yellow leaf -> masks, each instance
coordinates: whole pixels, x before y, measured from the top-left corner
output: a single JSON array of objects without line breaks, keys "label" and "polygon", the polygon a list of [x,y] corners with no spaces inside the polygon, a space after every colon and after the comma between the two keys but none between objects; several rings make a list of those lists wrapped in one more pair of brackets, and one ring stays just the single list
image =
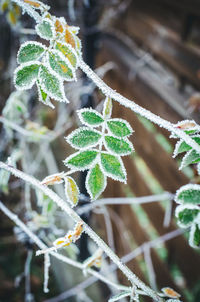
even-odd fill
[{"label": "yellow leaf", "polygon": [[40,3],[30,0],[24,0],[24,2],[31,5],[32,6],[37,8],[40,7]]},{"label": "yellow leaf", "polygon": [[76,184],[76,183],[73,178],[69,177],[66,177],[65,180],[65,192],[68,202],[73,206],[75,206],[78,202],[79,194],[79,190]]}]

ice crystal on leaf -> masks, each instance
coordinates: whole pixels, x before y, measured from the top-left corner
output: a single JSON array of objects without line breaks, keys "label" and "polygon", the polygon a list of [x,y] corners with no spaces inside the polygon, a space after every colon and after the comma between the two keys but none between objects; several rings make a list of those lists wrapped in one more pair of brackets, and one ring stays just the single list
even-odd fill
[{"label": "ice crystal on leaf", "polygon": [[131,135],[133,131],[131,127],[128,122],[122,119],[116,118],[115,119],[111,119],[107,121],[107,126],[110,132],[115,136],[120,138],[129,136]]},{"label": "ice crystal on leaf", "polygon": [[90,168],[92,164],[96,158],[98,153],[96,150],[87,150],[85,151],[78,152],[74,154],[73,154],[67,158],[64,162],[64,164],[70,168],[75,169],[82,171]]},{"label": "ice crystal on leaf", "polygon": [[117,155],[124,156],[129,154],[133,151],[133,147],[131,143],[127,140],[121,139],[119,139],[115,137],[106,135],[104,139],[105,139],[105,145],[106,149],[112,153]]},{"label": "ice crystal on leaf", "polygon": [[198,224],[196,223],[193,224],[191,228],[189,240],[189,244],[193,247],[196,248],[200,248],[200,220]]},{"label": "ice crystal on leaf", "polygon": [[200,207],[198,206],[188,204],[186,205],[181,205],[176,208],[176,210],[175,214],[178,220],[178,223],[180,227],[186,228],[192,225],[197,219],[199,220],[200,216],[199,218],[200,211]]}]

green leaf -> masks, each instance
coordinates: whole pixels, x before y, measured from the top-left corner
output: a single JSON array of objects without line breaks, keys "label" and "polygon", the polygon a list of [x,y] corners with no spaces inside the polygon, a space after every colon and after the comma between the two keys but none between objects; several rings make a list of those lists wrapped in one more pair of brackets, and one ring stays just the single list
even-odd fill
[{"label": "green leaf", "polygon": [[29,89],[32,87],[36,80],[38,76],[39,68],[41,64],[40,62],[36,62],[34,63],[27,63],[19,66],[15,71],[14,78],[14,82],[17,89],[22,90]]},{"label": "green leaf", "polygon": [[89,194],[92,200],[94,200],[98,198],[99,196],[104,190],[106,186],[106,178],[100,167],[98,163],[88,172],[86,180],[86,187]]},{"label": "green leaf", "polygon": [[200,185],[188,184],[189,185],[182,186],[177,192],[175,197],[175,201],[178,203],[187,204],[200,204]]},{"label": "green leaf", "polygon": [[36,31],[39,36],[44,39],[51,40],[54,36],[54,32],[52,24],[50,20],[46,19],[44,20],[40,23],[36,25]]},{"label": "green leaf", "polygon": [[191,164],[194,164],[200,162],[200,154],[198,153],[194,150],[191,150],[187,152],[183,158],[182,161],[180,168],[181,169]]},{"label": "green leaf", "polygon": [[126,172],[123,163],[119,157],[115,156],[105,152],[102,152],[101,155],[101,164],[104,171],[106,175],[114,179],[119,181],[126,182]]},{"label": "green leaf", "polygon": [[186,227],[190,226],[197,217],[200,212],[200,211],[199,207],[191,205],[187,205],[183,206],[181,205],[176,208],[176,216],[178,219],[178,223],[179,223],[181,227]]},{"label": "green leaf", "polygon": [[119,294],[116,295],[109,299],[108,302],[113,302],[118,301],[122,299],[131,295],[131,294],[130,290],[126,290],[128,291],[124,291]]},{"label": "green leaf", "polygon": [[17,57],[18,63],[25,63],[31,61],[38,60],[44,53],[46,49],[46,47],[45,46],[38,42],[25,42],[20,48]]},{"label": "green leaf", "polygon": [[115,118],[117,119],[110,119],[107,123],[108,128],[114,136],[119,137],[125,137],[131,135],[131,134],[133,131],[130,125],[125,120],[119,119]]},{"label": "green leaf", "polygon": [[69,177],[65,177],[65,194],[69,203],[73,206],[72,207],[76,205],[78,203],[79,195],[79,190],[76,183],[73,178]]},{"label": "green leaf", "polygon": [[59,78],[53,74],[51,74],[47,67],[43,66],[41,66],[39,74],[39,80],[42,90],[47,94],[54,99],[59,101],[63,101],[68,102],[65,97],[64,92],[64,90],[62,82],[60,82]]},{"label": "green leaf", "polygon": [[105,136],[105,146],[107,150],[113,152],[114,154],[123,155],[127,155],[131,153],[133,149],[133,147],[131,143],[127,140],[119,139],[112,136]]},{"label": "green leaf", "polygon": [[57,42],[55,48],[63,54],[69,61],[74,68],[78,67],[77,66],[77,58],[75,52],[73,48],[70,44]]},{"label": "green leaf", "polygon": [[189,240],[189,244],[193,247],[196,248],[200,248],[200,225],[196,224],[193,224],[191,228]]},{"label": "green leaf", "polygon": [[89,126],[96,127],[100,125],[104,122],[103,117],[101,114],[91,108],[85,108],[80,110],[79,109],[78,114],[79,118],[82,123],[87,125]]},{"label": "green leaf", "polygon": [[101,133],[100,132],[87,128],[83,127],[74,131],[67,137],[67,141],[72,147],[80,149],[85,148],[90,146],[91,147],[96,145],[99,141],[101,137]]},{"label": "green leaf", "polygon": [[81,171],[89,168],[96,158],[98,153],[94,150],[85,150],[87,151],[78,152],[68,157],[64,162],[64,164],[68,166],[70,168],[74,169],[81,170]]},{"label": "green leaf", "polygon": [[72,68],[71,69],[70,64],[67,60],[59,51],[53,50],[48,54],[48,56],[49,64],[53,71],[55,71],[59,76],[65,80],[73,80],[74,76]]},{"label": "green leaf", "polygon": [[43,91],[40,84],[39,85],[39,81],[37,81],[37,85],[39,97],[39,101],[40,101],[46,105],[47,105],[53,109],[56,107],[51,103],[49,96],[48,95],[48,94]]},{"label": "green leaf", "polygon": [[[174,153],[174,157],[181,153],[186,152],[192,149],[192,147],[188,145],[185,141],[179,141],[176,145],[176,147]],[[199,136],[195,136],[191,137],[192,139],[200,145],[200,136],[198,135]]]}]

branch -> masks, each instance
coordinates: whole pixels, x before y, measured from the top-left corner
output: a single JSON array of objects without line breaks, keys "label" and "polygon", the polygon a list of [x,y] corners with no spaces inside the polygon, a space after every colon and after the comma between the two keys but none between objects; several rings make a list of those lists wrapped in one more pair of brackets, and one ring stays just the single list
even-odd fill
[{"label": "branch", "polygon": [[185,134],[185,132],[177,128],[176,128],[174,124],[166,120],[146,109],[140,106],[133,101],[130,100],[120,94],[112,89],[99,78],[95,73],[82,59],[83,58],[79,58],[79,66],[82,70],[96,85],[103,93],[106,96],[110,97],[122,105],[130,109],[134,112],[146,118],[160,127],[167,129],[170,132],[174,134],[183,140],[195,150],[199,153],[200,153],[200,147],[189,135]]},{"label": "branch", "polygon": [[29,183],[33,186],[39,189],[52,200],[67,214],[77,223],[83,223],[83,229],[106,254],[118,267],[121,270],[131,283],[135,284],[138,288],[142,289],[148,296],[152,297],[156,301],[160,302],[164,300],[153,290],[148,286],[143,283],[129,268],[121,262],[119,258],[108,246],[87,224],[83,222],[79,215],[62,199],[53,191],[47,187],[42,185],[38,180],[33,177],[22,172],[0,161],[0,168],[4,169],[10,172],[17,177],[18,177]]},{"label": "branch", "polygon": [[[0,210],[7,216],[28,235],[31,239],[38,247],[42,249],[47,248],[47,247],[30,229],[13,213],[0,201]],[[87,272],[103,282],[119,290],[125,290],[129,289],[128,287],[124,286],[114,283],[99,273],[94,270],[89,268]],[[73,260],[61,254],[53,252],[48,253],[54,257],[70,265],[80,269],[82,270],[85,268],[83,264],[79,262]]]}]

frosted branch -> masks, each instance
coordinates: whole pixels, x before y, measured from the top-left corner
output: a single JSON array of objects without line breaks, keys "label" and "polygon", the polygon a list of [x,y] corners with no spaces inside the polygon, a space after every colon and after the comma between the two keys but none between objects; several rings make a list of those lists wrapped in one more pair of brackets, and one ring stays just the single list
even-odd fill
[{"label": "frosted branch", "polygon": [[[119,258],[108,246],[87,224],[83,222],[79,215],[62,199],[54,192],[49,188],[42,185],[38,180],[33,177],[22,172],[0,161],[0,168],[4,169],[10,172],[17,177],[18,177],[29,183],[33,186],[39,189],[53,201],[67,214],[76,222],[83,223],[83,229],[89,236],[107,255],[118,267],[121,270],[131,283],[135,284],[137,287],[141,289],[156,301],[163,301],[154,290],[153,290],[142,282],[128,267],[121,262]],[[46,249],[46,246],[41,248]]]},{"label": "frosted branch", "polygon": [[37,23],[41,22],[42,18],[39,14],[39,13],[34,10],[30,5],[21,0],[12,0],[12,2],[16,3],[18,5],[22,8],[22,10],[27,12],[27,14],[33,18]]}]

